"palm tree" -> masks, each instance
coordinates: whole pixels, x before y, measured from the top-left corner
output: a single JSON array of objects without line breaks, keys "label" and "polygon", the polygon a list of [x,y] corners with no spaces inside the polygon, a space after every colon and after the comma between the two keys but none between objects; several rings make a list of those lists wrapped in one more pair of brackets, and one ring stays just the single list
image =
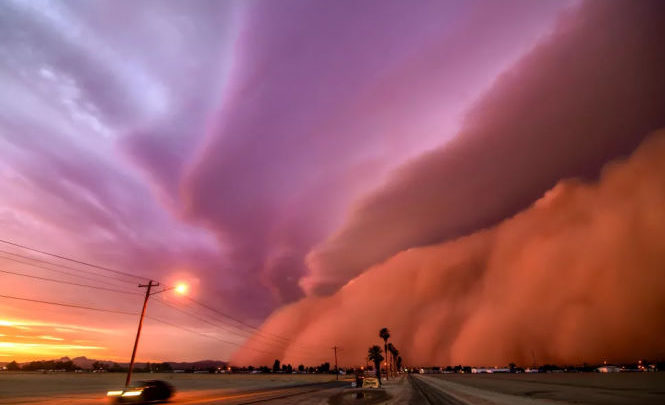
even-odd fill
[{"label": "palm tree", "polygon": [[388,344],[388,350],[390,350],[390,357],[392,358],[395,372],[398,373],[396,372],[400,369],[397,365],[397,357],[399,357],[399,350],[398,350],[392,343]]},{"label": "palm tree", "polygon": [[393,368],[393,364],[395,357],[395,350],[396,350],[393,344],[388,342],[387,347],[387,354],[388,360],[387,362],[390,369],[391,376],[392,374]]},{"label": "palm tree", "polygon": [[398,356],[397,359],[397,367],[400,371],[402,368],[402,360],[401,356]]},{"label": "palm tree", "polygon": [[368,360],[372,361],[374,364],[379,384],[381,384],[381,373],[380,369],[381,363],[384,359],[382,355],[382,349],[377,345],[373,345],[368,350]]},{"label": "palm tree", "polygon": [[[388,329],[386,328],[382,328],[379,333],[379,337],[384,340],[384,354],[385,352],[388,357],[388,353],[387,342],[390,337],[390,334]],[[386,379],[388,379],[388,369],[386,365]]]}]

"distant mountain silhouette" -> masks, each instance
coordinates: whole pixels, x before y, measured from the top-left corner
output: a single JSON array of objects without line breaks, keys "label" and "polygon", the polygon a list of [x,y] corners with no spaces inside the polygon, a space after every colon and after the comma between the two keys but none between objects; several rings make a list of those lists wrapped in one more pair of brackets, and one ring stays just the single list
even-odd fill
[{"label": "distant mountain silhouette", "polygon": [[[189,362],[175,362],[167,361],[173,369],[182,369],[180,370],[197,369],[204,370],[213,367],[217,368],[218,367],[222,368],[227,367],[228,363],[223,361],[215,360],[199,360],[201,361]],[[66,362],[64,361],[71,361],[77,366],[83,369],[92,369],[92,366],[95,362],[99,362],[105,365],[110,366],[115,363],[123,367],[127,367],[129,362],[116,362],[108,360],[104,360],[90,359],[84,356],[72,358],[66,356],[59,359],[52,359],[50,360]],[[135,363],[135,368],[145,368],[146,364],[145,362],[141,363]],[[11,362],[11,360],[6,362],[0,362],[0,368]],[[31,363],[29,362],[31,361],[18,363],[20,366]],[[164,363],[161,361],[156,361],[150,363]]]}]

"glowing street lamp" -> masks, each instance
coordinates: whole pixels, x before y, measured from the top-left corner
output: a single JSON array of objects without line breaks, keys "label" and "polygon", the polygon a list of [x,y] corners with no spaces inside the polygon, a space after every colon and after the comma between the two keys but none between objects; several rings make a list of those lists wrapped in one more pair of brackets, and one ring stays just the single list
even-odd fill
[{"label": "glowing street lamp", "polygon": [[139,284],[139,288],[147,288],[145,296],[142,310],[133,349],[126,380],[125,387],[128,387],[130,383],[137,349],[143,322],[149,297],[156,294],[171,290],[175,290],[179,294],[185,294],[188,289],[187,285],[183,283],[180,283],[175,286],[163,289],[159,291],[151,292],[152,287],[156,287],[160,284],[150,279],[147,285]]}]

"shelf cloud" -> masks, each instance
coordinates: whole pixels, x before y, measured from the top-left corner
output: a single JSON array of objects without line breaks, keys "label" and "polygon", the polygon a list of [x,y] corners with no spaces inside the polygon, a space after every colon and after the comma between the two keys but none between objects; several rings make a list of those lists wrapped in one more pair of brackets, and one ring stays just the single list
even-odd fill
[{"label": "shelf cloud", "polygon": [[665,32],[662,28],[663,4],[657,2],[586,2],[578,11],[570,11],[562,17],[551,34],[537,47],[497,79],[493,86],[469,111],[456,139],[395,171],[387,183],[362,201],[341,229],[310,252],[307,258],[309,272],[300,283],[311,294],[331,293],[368,267],[384,260],[404,249],[450,239],[494,224],[526,207],[560,179],[568,177],[595,178],[604,162],[629,154],[648,133],[665,125],[665,48],[661,39]]},{"label": "shelf cloud", "polygon": [[[587,183],[580,180],[562,180],[527,209],[491,228],[444,243],[402,251],[354,278],[333,295],[325,297],[309,297],[278,310],[262,326],[261,335],[293,336],[292,340],[282,346],[281,359],[295,363],[312,361],[311,342],[323,342],[344,347],[344,364],[362,364],[368,345],[379,340],[378,329],[388,327],[407,364],[466,364],[492,366],[515,362],[524,366],[549,363],[574,364],[599,362],[604,360],[629,362],[639,358],[660,358],[665,356],[661,341],[665,328],[665,278],[662,268],[665,256],[662,246],[665,228],[665,129],[643,142],[629,160],[611,163],[604,168],[597,183]],[[255,336],[233,358],[239,364],[268,364],[272,357],[250,350],[261,342]]]},{"label": "shelf cloud", "polygon": [[[661,2],[586,2],[562,16],[552,33],[495,81],[491,89],[469,111],[456,139],[394,171],[385,185],[363,200],[340,230],[309,253],[307,261],[309,272],[300,282],[309,297],[276,312],[264,323],[263,332],[296,338],[284,348],[284,360],[308,358],[302,348],[306,342],[323,341],[349,348],[347,355],[359,362],[365,355],[357,343],[376,341],[375,331],[384,326],[393,330],[394,342],[413,363],[425,362],[502,364],[511,360],[526,363],[599,361],[603,359],[630,360],[627,355],[663,356],[658,338],[663,332],[663,279],[662,275],[665,202],[665,136],[662,132],[645,141],[646,136],[665,126],[665,28],[662,23],[665,8]],[[235,355],[238,362],[267,360],[245,348]],[[620,163],[606,163],[627,157],[642,142],[630,159]]]}]

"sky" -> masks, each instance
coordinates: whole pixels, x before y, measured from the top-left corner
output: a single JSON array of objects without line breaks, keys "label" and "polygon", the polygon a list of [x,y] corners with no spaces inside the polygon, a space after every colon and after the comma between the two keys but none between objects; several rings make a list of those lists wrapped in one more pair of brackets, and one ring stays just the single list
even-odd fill
[{"label": "sky", "polygon": [[[613,172],[607,164],[627,157],[652,133],[665,126],[663,5],[654,2],[512,1],[423,1],[416,4],[399,1],[217,1],[120,3],[107,1],[6,1],[0,9],[0,240],[15,242],[0,249],[0,361],[77,355],[121,361],[129,358],[143,291],[136,284],[151,278],[169,286],[182,281],[191,285],[186,298],[167,291],[152,298],[138,356],[140,360],[233,359],[239,363],[266,362],[274,358],[311,363],[329,361],[328,346],[343,344],[348,362],[363,362],[363,353],[382,325],[394,330],[396,346],[413,362],[498,362],[538,360],[581,361],[629,355],[624,328],[640,329],[620,316],[614,325],[601,321],[624,310],[644,310],[644,323],[664,320],[662,301],[627,295],[633,306],[600,308],[590,279],[601,278],[613,293],[629,270],[642,275],[635,288],[653,289],[662,284],[662,249],[645,243],[640,261],[621,235],[610,241],[617,264],[599,271],[599,246],[586,250],[563,242],[574,236],[589,243],[624,226],[637,239],[662,233],[662,176],[655,167],[664,153],[658,135]],[[559,278],[565,270],[576,286],[564,285],[543,304],[525,309],[551,277]],[[580,349],[570,350],[564,333],[597,318]],[[39,253],[27,247],[118,270],[121,274]],[[561,317],[555,335],[538,320],[553,313]],[[645,356],[665,355],[649,342],[648,328],[642,335]],[[16,297],[117,311],[105,312],[20,300]],[[560,267],[545,266],[545,257],[562,258]],[[611,334],[606,345],[593,345],[601,332]],[[558,339],[554,350],[543,352],[550,335]],[[363,313],[373,315],[361,333],[348,333],[366,323]],[[429,284],[424,292],[406,280]],[[478,337],[497,334],[489,345]],[[633,217],[644,209],[654,217]],[[489,300],[503,305],[472,305]],[[520,336],[534,344],[519,346]],[[595,216],[594,206],[607,207]]]}]

